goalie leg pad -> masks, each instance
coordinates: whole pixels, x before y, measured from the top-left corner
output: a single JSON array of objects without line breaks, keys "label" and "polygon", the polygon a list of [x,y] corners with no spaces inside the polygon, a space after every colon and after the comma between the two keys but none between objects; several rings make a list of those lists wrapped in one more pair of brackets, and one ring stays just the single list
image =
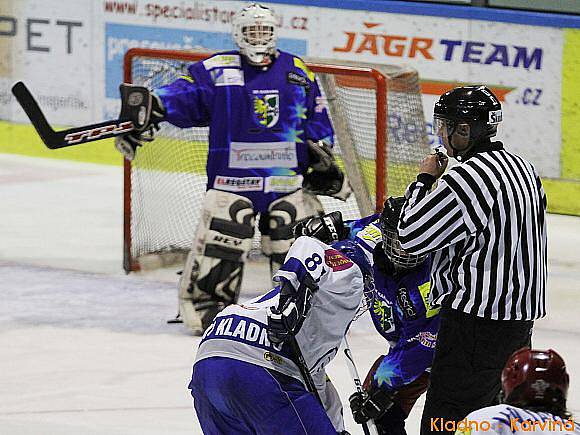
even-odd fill
[{"label": "goalie leg pad", "polygon": [[269,205],[267,214],[261,216],[260,225],[260,229],[262,236],[262,246],[264,254],[270,256],[270,261],[271,273],[274,274],[284,261],[286,254],[294,240],[293,230],[296,223],[305,218],[323,214],[323,208],[319,200],[313,195],[307,193],[302,190],[299,190],[274,201]]},{"label": "goalie leg pad", "polygon": [[221,309],[237,301],[241,287],[244,262],[250,249],[254,233],[254,213],[251,201],[244,197],[227,192],[209,190],[206,194],[200,223],[179,284],[179,310],[184,323],[196,334],[202,333]]}]

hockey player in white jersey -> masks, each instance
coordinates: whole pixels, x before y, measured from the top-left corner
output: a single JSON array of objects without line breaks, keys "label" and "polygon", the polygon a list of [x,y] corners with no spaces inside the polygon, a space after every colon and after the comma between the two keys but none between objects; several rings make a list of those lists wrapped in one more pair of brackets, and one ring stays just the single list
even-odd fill
[{"label": "hockey player in white jersey", "polygon": [[[511,356],[502,372],[502,384],[503,404],[489,407],[472,412],[462,421],[453,423],[458,425],[456,435],[487,435],[552,434],[556,433],[570,435],[580,435],[580,425],[574,421],[566,406],[569,378],[563,359],[558,353],[552,350],[535,350],[524,348],[517,351]],[[441,421],[431,421],[432,429],[436,429],[447,422]]]},{"label": "hockey player in white jersey", "polygon": [[[314,434],[318,435],[344,433],[341,403],[337,393],[325,372],[325,366],[333,359],[362,299],[364,285],[372,286],[371,267],[361,248],[349,240],[330,246],[310,237],[299,237],[292,246],[283,264],[273,279],[279,284],[266,294],[239,305],[230,305],[218,314],[204,334],[197,353],[189,386],[201,426],[205,434]],[[294,339],[301,351],[308,375],[303,378],[292,344]],[[314,385],[319,399],[305,388],[308,376]]]}]

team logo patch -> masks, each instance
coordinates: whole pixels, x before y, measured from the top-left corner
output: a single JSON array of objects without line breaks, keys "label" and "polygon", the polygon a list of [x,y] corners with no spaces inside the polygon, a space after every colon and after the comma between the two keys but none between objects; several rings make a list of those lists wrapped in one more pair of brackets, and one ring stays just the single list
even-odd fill
[{"label": "team logo patch", "polygon": [[229,163],[229,168],[295,168],[298,164],[296,144],[292,142],[269,142],[259,143],[237,142],[231,142],[230,146]]},{"label": "team logo patch", "polygon": [[272,91],[254,91],[254,111],[260,124],[268,128],[272,127],[279,121],[280,105],[280,100],[278,92],[274,90]]},{"label": "team logo patch", "polygon": [[246,191],[263,191],[263,177],[238,177],[216,176],[214,183],[214,188],[220,190],[233,192]]},{"label": "team logo patch", "polygon": [[263,356],[266,361],[271,362],[277,364],[283,364],[283,359],[279,356],[270,352],[265,352]]},{"label": "team logo patch", "polygon": [[287,79],[288,83],[298,85],[304,87],[309,90],[310,86],[310,85],[306,77],[303,76],[297,73],[290,71],[287,75]]},{"label": "team logo patch", "polygon": [[227,68],[223,69],[215,69],[210,72],[210,76],[211,76],[215,86],[243,86],[245,82],[244,81],[244,75],[242,70],[236,69]]},{"label": "team logo patch", "polygon": [[409,340],[410,341],[417,341],[423,346],[430,349],[434,349],[436,345],[437,335],[427,331],[424,331],[420,332]]},{"label": "team logo patch", "polygon": [[388,333],[394,331],[395,327],[393,317],[393,313],[392,306],[387,302],[376,298],[373,300],[372,309],[373,317],[380,325],[384,333]]},{"label": "team logo patch", "polygon": [[426,310],[426,318],[432,317],[438,314],[440,310],[440,306],[431,307],[430,300],[430,282],[427,282],[422,285],[418,287],[420,293]]},{"label": "team logo patch", "polygon": [[379,228],[373,223],[367,226],[361,231],[356,235],[366,241],[372,242],[376,245],[382,241],[382,234]]},{"label": "team logo patch", "polygon": [[292,176],[270,176],[265,178],[264,192],[268,193],[271,192],[284,193],[293,192],[299,189],[302,185],[303,180],[303,176],[299,175],[294,175]]},{"label": "team logo patch", "polygon": [[206,70],[210,70],[216,68],[230,67],[234,67],[241,68],[241,60],[239,55],[233,55],[223,54],[221,55],[217,55],[207,59],[202,62]]},{"label": "team logo patch", "polygon": [[412,302],[409,292],[406,288],[400,288],[397,293],[397,303],[402,311],[405,319],[415,319],[417,316],[417,311]]},{"label": "team logo patch", "polygon": [[488,123],[491,124],[497,124],[501,123],[503,118],[502,114],[502,110],[497,110],[495,111],[491,111],[489,112],[489,116]]},{"label": "team logo patch", "polygon": [[334,271],[340,271],[348,269],[353,265],[352,261],[339,251],[333,249],[325,250],[325,263]]},{"label": "team logo patch", "polygon": [[534,392],[536,397],[538,398],[542,398],[545,394],[550,385],[549,383],[541,379],[538,379],[532,383],[530,387]]}]

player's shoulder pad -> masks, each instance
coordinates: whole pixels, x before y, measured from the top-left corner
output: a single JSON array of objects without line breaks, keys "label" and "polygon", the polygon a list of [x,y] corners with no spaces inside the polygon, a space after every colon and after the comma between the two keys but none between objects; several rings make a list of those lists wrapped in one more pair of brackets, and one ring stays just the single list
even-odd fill
[{"label": "player's shoulder pad", "polygon": [[382,233],[380,229],[379,222],[378,218],[365,225],[356,235],[355,239],[359,245],[367,251],[372,252],[377,245],[382,242]]},{"label": "player's shoulder pad", "polygon": [[[289,55],[292,57],[291,62],[294,67],[299,71],[305,75],[307,79],[311,82],[315,82],[315,74],[311,71],[303,60],[299,57],[294,55]],[[285,52],[280,52],[283,53]]]},{"label": "player's shoulder pad", "polygon": [[238,51],[229,51],[215,54],[212,56],[202,61],[201,63],[207,71],[217,68],[241,68],[241,57]]},{"label": "player's shoulder pad", "polygon": [[291,282],[297,288],[307,274],[309,274],[315,282],[320,283],[326,279],[334,272],[341,272],[351,268],[355,264],[343,254],[322,242],[316,239],[305,236],[300,236],[292,245],[287,255],[284,263],[274,277],[274,281],[279,281],[283,278]]}]

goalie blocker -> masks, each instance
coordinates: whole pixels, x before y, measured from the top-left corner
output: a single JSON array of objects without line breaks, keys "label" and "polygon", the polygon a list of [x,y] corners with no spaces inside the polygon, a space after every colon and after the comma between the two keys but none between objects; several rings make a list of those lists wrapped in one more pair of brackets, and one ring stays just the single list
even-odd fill
[{"label": "goalie blocker", "polygon": [[115,146],[129,161],[135,158],[136,149],[145,142],[153,142],[155,130],[159,129],[158,124],[163,120],[165,113],[161,100],[153,93],[144,87],[130,84],[121,84],[120,89],[122,106],[121,109],[120,118],[131,120],[135,126],[134,130],[128,133],[115,137]]}]

